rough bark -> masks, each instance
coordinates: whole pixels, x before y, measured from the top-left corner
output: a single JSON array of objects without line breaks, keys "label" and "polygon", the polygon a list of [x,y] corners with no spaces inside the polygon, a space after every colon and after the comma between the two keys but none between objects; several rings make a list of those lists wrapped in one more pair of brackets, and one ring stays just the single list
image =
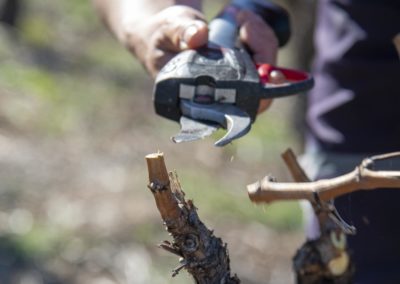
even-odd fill
[{"label": "rough bark", "polygon": [[159,211],[166,227],[173,239],[173,242],[165,241],[159,247],[179,256],[180,256],[180,265],[172,271],[174,277],[180,270],[184,268],[193,276],[195,283],[204,284],[214,283],[223,284],[235,284],[241,281],[235,276],[231,276],[229,255],[228,254],[227,245],[223,243],[221,239],[214,236],[213,231],[208,229],[202,222],[197,213],[196,208],[191,200],[185,200],[185,196],[178,179],[176,173],[168,173],[164,161],[163,153],[154,153],[146,156],[149,175],[149,188],[153,194]]},{"label": "rough bark", "polygon": [[[296,276],[296,280],[297,284],[351,284],[354,271],[354,266],[351,261],[349,252],[346,243],[346,234],[354,233],[355,229],[348,226],[341,218],[332,203],[320,200],[311,203],[319,223],[320,235],[316,240],[307,240],[298,250],[293,258],[293,266]],[[299,164],[293,152],[289,148],[282,156],[295,182],[310,182],[309,178]]]}]

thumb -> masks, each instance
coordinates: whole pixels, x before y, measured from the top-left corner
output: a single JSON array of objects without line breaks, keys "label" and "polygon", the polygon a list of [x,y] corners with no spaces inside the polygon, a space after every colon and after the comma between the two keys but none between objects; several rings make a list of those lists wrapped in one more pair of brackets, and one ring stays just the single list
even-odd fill
[{"label": "thumb", "polygon": [[207,24],[203,20],[184,17],[181,18],[170,20],[168,24],[163,27],[161,32],[164,39],[161,44],[165,49],[171,52],[179,52],[186,49],[192,49],[197,48],[206,44],[208,40],[208,28]]},{"label": "thumb", "polygon": [[207,24],[203,21],[199,20],[195,20],[190,23],[186,24],[182,30],[182,33],[180,39],[180,49],[190,49],[197,48],[206,44],[208,40],[208,29]]}]

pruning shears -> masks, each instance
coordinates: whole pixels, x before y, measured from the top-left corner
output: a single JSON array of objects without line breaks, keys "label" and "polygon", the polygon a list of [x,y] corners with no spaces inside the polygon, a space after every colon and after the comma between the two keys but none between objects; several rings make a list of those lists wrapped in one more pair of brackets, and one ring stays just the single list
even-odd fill
[{"label": "pruning shears", "polygon": [[[244,135],[250,130],[251,124],[255,121],[259,104],[261,99],[276,98],[297,94],[313,88],[314,80],[308,73],[278,67],[263,63],[254,63],[248,50],[237,43],[238,31],[238,24],[236,20],[236,14],[243,9],[250,10],[261,16],[273,29],[281,47],[287,42],[290,36],[289,18],[287,12],[282,8],[272,3],[261,0],[233,0],[209,25],[209,41],[207,45],[195,50],[187,50],[178,54],[165,65],[156,77],[154,91],[154,104],[156,113],[166,118],[181,122],[181,131],[171,139],[176,143],[200,139],[210,135],[219,128],[225,128],[228,133],[214,144],[218,146],[223,146]],[[284,82],[277,84],[271,83],[271,74],[277,70],[285,78]]]}]

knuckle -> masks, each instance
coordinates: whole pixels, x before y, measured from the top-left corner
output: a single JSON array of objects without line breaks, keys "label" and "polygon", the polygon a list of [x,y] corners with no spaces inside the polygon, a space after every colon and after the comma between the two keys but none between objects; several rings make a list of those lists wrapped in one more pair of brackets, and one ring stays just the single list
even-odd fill
[{"label": "knuckle", "polygon": [[162,67],[163,65],[165,54],[162,50],[155,49],[151,49],[153,50],[148,51],[146,55],[145,64],[147,69],[152,73],[153,73],[156,71],[158,72]]},{"label": "knuckle", "polygon": [[166,23],[163,23],[160,27],[151,34],[151,40],[150,38],[151,45],[160,50],[175,50],[179,44],[179,41],[180,29],[178,25]]},{"label": "knuckle", "polygon": [[173,22],[178,21],[183,18],[188,18],[195,19],[197,18],[204,19],[204,16],[197,10],[193,8],[187,6],[181,5],[175,5],[164,9],[161,13],[162,17],[167,21],[169,22]]}]

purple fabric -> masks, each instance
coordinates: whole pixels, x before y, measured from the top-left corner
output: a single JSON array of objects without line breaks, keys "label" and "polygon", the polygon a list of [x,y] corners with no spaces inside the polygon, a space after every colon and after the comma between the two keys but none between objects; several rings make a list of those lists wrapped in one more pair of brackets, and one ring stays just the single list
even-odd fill
[{"label": "purple fabric", "polygon": [[[338,156],[357,154],[362,158],[369,154],[396,151],[400,151],[400,60],[392,40],[394,36],[400,32],[400,0],[320,0],[315,38],[316,48],[316,55],[313,68],[316,84],[309,97],[307,119],[310,140],[308,145],[317,144],[320,152],[331,156],[331,164],[327,163],[325,169],[337,170],[326,175],[320,174],[317,179],[334,177],[351,169],[360,161],[354,161],[346,167],[341,159],[334,158]],[[359,192],[336,199],[335,204],[344,219],[356,226],[358,233],[349,239],[349,246],[352,251],[356,267],[355,284],[400,283],[400,189]]]},{"label": "purple fabric", "polygon": [[307,120],[312,139],[316,140],[322,149],[333,151],[353,153],[373,153],[400,150],[400,60],[392,40],[394,36],[400,32],[400,0],[385,1],[373,0],[346,1],[320,0],[319,5],[316,33],[315,32],[316,54],[314,65],[314,73],[316,84],[309,97],[309,106],[307,116]]}]

